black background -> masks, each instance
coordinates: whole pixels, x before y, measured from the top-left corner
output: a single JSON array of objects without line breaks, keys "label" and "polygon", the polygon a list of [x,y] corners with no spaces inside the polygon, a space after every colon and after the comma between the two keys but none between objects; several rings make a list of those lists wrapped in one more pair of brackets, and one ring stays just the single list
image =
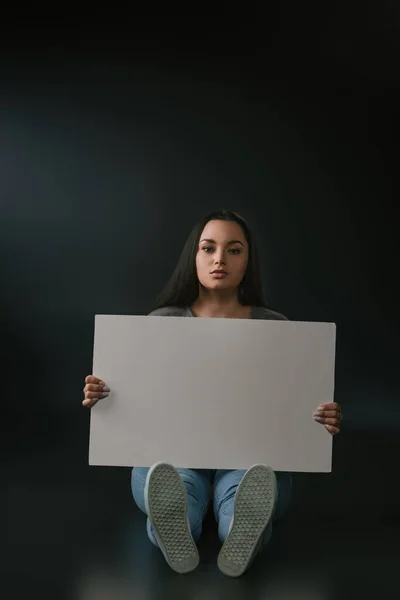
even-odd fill
[{"label": "black background", "polygon": [[[364,4],[359,12],[352,4],[316,5],[282,1],[263,15],[261,6],[237,25],[222,17],[180,15],[158,23],[153,17],[114,15],[54,22],[31,18],[2,20],[0,67],[0,313],[2,384],[1,440],[6,525],[4,573],[9,598],[37,589],[63,597],[91,598],[83,583],[97,578],[92,574],[113,563],[118,581],[131,581],[120,564],[131,565],[130,556],[149,552],[142,521],[130,497],[128,469],[91,469],[87,466],[89,415],[81,406],[84,377],[91,372],[94,313],[146,314],[170,275],[192,225],[207,212],[223,207],[241,212],[251,223],[260,246],[268,305],[295,320],[334,321],[337,325],[336,400],[342,404],[345,419],[342,433],[334,441],[334,469],[331,475],[297,475],[291,523],[314,524],[315,538],[310,547],[324,548],[327,532],[341,530],[337,541],[338,557],[351,537],[398,528],[400,492],[397,480],[400,420],[398,372],[398,281],[396,204],[398,199],[399,9],[396,3]],[[176,585],[170,574],[158,565],[162,577]],[[292,554],[305,551],[292,541]],[[327,589],[337,591],[333,574]],[[160,561],[156,550],[149,564]]]}]

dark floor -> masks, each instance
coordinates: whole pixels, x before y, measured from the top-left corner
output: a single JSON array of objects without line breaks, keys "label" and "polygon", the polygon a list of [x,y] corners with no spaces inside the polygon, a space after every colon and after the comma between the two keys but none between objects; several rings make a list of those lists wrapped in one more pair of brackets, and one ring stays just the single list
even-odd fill
[{"label": "dark floor", "polygon": [[[207,520],[200,546],[202,561],[198,571],[186,576],[177,576],[167,567],[159,551],[150,544],[145,534],[145,517],[136,509],[130,495],[130,473],[128,469],[91,468],[87,466],[87,445],[81,431],[68,428],[51,437],[44,432],[26,436],[23,446],[11,447],[2,466],[1,514],[6,516],[2,549],[0,594],[5,600],[43,598],[79,600],[167,599],[278,599],[315,600],[357,598],[394,598],[398,595],[399,546],[400,528],[398,494],[389,496],[391,482],[384,477],[377,457],[362,461],[362,444],[357,451],[353,437],[351,459],[346,453],[346,441],[338,442],[338,460],[332,475],[297,475],[295,491],[291,511],[275,530],[271,543],[243,578],[231,580],[219,573],[216,564],[219,543],[212,517]],[[382,438],[373,444],[395,464],[392,452],[398,441]]]}]

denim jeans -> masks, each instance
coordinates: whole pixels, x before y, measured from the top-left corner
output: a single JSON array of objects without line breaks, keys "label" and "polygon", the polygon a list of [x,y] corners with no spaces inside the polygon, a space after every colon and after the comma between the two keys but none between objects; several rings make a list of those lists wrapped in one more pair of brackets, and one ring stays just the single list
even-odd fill
[{"label": "denim jeans", "polygon": [[[240,482],[246,472],[245,470],[211,470],[178,468],[177,470],[186,488],[188,500],[188,514],[192,535],[195,541],[199,541],[202,531],[203,522],[212,498],[215,518],[218,524],[219,539],[223,543],[228,536],[229,528],[233,515],[235,493]],[[267,544],[272,534],[272,523],[283,515],[287,508],[290,500],[292,488],[292,475],[287,472],[275,472],[277,483],[278,493],[273,516],[264,534],[263,545]],[[135,467],[132,471],[131,485],[133,497],[140,510],[146,514],[144,495],[144,488],[149,468]],[[158,546],[151,524],[147,518],[147,531],[149,538],[154,545]]]}]

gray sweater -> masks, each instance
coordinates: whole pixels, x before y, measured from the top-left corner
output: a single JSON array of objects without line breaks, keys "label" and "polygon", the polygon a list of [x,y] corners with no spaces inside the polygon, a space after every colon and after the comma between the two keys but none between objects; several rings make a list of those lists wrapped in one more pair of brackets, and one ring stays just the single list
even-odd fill
[{"label": "gray sweater", "polygon": [[[186,307],[182,308],[174,306],[168,307],[163,307],[151,312],[149,316],[164,316],[187,317],[195,317],[190,308],[191,307]],[[281,314],[271,310],[264,307],[251,307],[251,317],[249,317],[253,319],[274,320],[288,320],[285,316]]]}]

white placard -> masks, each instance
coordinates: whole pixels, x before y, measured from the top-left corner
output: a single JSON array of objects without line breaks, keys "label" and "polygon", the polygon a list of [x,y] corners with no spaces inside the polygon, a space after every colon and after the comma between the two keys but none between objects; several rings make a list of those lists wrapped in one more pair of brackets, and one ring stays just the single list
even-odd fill
[{"label": "white placard", "polygon": [[256,463],[266,463],[277,471],[331,472],[332,437],[325,427],[313,421],[313,413],[319,404],[333,402],[336,326],[331,323],[179,317],[97,315],[95,322],[93,374],[103,379],[111,389],[110,396],[96,404],[91,410],[89,464],[115,466],[149,466],[158,461],[166,461],[179,467],[221,469],[245,469]]}]

